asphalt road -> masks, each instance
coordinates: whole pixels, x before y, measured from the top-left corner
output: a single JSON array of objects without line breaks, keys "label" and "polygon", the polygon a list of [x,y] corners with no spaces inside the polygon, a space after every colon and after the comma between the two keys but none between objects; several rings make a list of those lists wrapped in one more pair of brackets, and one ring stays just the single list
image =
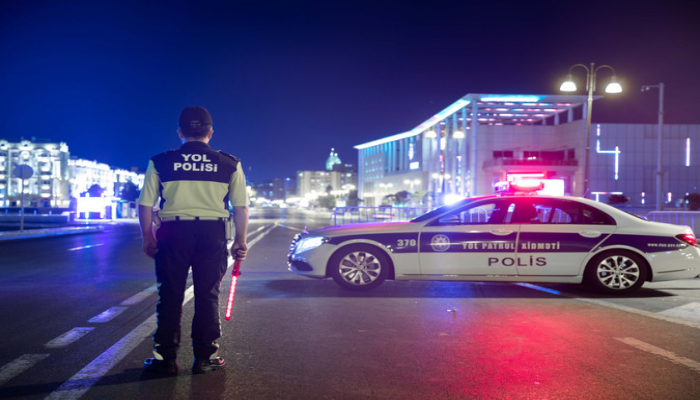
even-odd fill
[{"label": "asphalt road", "polygon": [[[604,297],[573,285],[536,285],[497,283],[427,282],[388,282],[368,293],[345,292],[330,280],[314,280],[293,275],[286,270],[286,253],[292,237],[303,228],[327,225],[326,215],[267,209],[253,211],[250,229],[251,252],[243,265],[231,321],[223,321],[222,355],[229,361],[226,369],[197,377],[190,374],[191,351],[185,339],[179,355],[180,375],[157,379],[142,373],[142,361],[150,355],[156,299],[152,261],[143,255],[136,221],[106,226],[102,233],[7,242],[0,242],[0,398],[17,399],[192,399],[700,399],[700,279],[646,285],[634,296],[619,298]],[[183,313],[183,339],[188,337],[194,301],[186,302]],[[228,294],[229,274],[222,283],[222,300]]]}]

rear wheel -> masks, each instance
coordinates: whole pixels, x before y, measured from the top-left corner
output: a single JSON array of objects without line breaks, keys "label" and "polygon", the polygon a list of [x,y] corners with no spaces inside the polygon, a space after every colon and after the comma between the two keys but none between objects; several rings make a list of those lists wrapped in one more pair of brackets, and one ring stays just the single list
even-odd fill
[{"label": "rear wheel", "polygon": [[360,291],[369,290],[379,285],[385,280],[388,275],[390,266],[390,262],[387,256],[379,249],[373,246],[360,244],[356,245],[351,245],[341,249],[333,255],[329,263],[329,273],[337,284],[346,289]]},{"label": "rear wheel", "polygon": [[586,281],[590,286],[599,291],[608,294],[614,294],[619,295],[632,293],[640,288],[646,280],[647,276],[646,264],[640,256],[632,252],[621,250],[615,250],[602,253],[596,256],[588,263],[585,274]]}]

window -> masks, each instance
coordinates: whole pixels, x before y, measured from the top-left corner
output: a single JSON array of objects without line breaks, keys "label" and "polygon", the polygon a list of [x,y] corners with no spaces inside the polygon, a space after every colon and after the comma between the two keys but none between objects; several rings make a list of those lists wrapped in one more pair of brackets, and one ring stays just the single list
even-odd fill
[{"label": "window", "polygon": [[557,224],[575,224],[598,225],[614,225],[615,223],[611,217],[601,211],[573,201],[553,199],[529,199],[517,203],[515,209],[511,223]]},{"label": "window", "polygon": [[504,199],[491,199],[493,200],[484,201],[466,206],[444,215],[437,220],[435,225],[472,225],[501,224],[510,222],[514,208],[512,201]]}]

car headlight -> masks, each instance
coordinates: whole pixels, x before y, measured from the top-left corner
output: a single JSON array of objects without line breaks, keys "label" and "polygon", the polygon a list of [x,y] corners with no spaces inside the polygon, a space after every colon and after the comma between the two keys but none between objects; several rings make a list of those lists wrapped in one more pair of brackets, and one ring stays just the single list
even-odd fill
[{"label": "car headlight", "polygon": [[318,247],[328,241],[328,239],[324,237],[306,237],[301,239],[297,245],[295,253],[301,253]]}]

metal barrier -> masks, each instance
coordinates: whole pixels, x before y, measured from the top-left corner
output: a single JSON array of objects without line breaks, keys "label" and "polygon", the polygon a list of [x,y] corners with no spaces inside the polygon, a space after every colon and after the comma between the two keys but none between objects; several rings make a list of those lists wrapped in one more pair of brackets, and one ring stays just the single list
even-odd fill
[{"label": "metal barrier", "polygon": [[645,219],[656,222],[662,222],[677,225],[683,225],[690,226],[696,236],[700,236],[700,211],[652,211],[645,214]]},{"label": "metal barrier", "polygon": [[337,207],[331,216],[335,226],[354,223],[373,222],[396,222],[407,221],[423,214],[432,209],[428,207]]}]

